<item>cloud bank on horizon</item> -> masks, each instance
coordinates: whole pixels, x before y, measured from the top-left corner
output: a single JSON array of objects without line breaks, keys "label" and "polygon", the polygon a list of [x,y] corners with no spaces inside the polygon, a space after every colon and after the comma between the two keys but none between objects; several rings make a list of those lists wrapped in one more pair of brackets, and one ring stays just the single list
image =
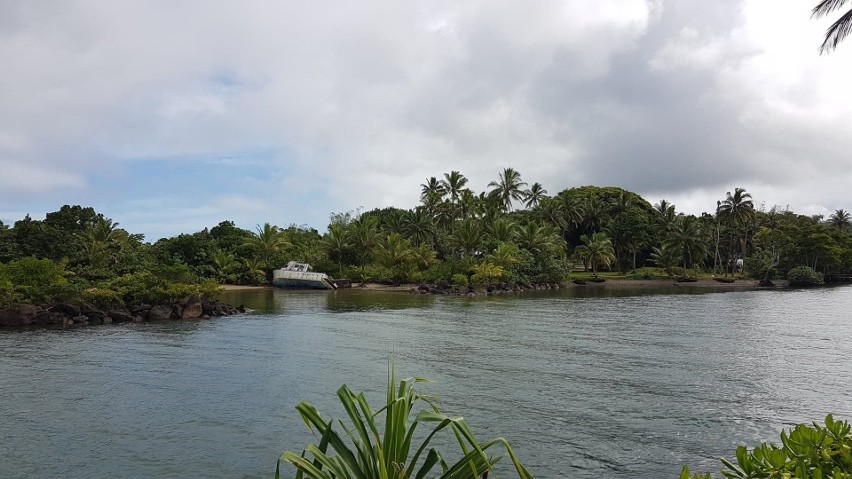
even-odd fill
[{"label": "cloud bank on horizon", "polygon": [[262,222],[308,224],[323,231],[330,212],[389,206],[413,207],[425,178],[459,169],[479,191],[505,167],[517,168],[528,183],[539,181],[552,193],[579,185],[621,186],[655,201],[665,197],[690,214],[709,210],[736,186],[745,187],[759,204],[788,206],[807,215],[852,208],[847,192],[852,180],[848,154],[852,149],[851,43],[824,57],[817,50],[828,22],[810,20],[810,2],[657,0],[469,1],[256,2],[190,1],[9,1],[0,4],[0,59],[5,67],[0,79],[0,220],[6,222],[55,210],[63,204],[87,204],[151,239],[200,229],[230,218],[248,229]]}]

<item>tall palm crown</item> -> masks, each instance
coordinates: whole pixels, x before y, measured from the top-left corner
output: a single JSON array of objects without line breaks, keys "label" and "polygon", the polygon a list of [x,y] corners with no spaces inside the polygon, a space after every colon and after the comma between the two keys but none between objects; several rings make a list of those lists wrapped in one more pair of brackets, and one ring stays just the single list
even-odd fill
[{"label": "tall palm crown", "polygon": [[852,215],[848,212],[842,209],[838,209],[829,217],[828,224],[829,224],[839,229],[843,229],[849,226],[852,222]]},{"label": "tall palm crown", "polygon": [[[821,53],[827,53],[835,49],[852,31],[852,7],[841,15],[826,31],[824,41],[819,49]],[[812,9],[812,18],[821,18],[845,6],[850,0],[822,0]]]},{"label": "tall palm crown", "polygon": [[742,188],[735,188],[734,194],[728,192],[725,200],[718,204],[717,215],[721,221],[725,221],[734,224],[742,224],[754,218],[754,207],[751,195]]},{"label": "tall palm crown", "polygon": [[527,208],[533,208],[537,206],[543,199],[547,198],[547,192],[540,183],[536,182],[528,189],[524,193],[524,203]]},{"label": "tall palm crown", "polygon": [[488,184],[488,187],[493,188],[489,193],[500,200],[505,210],[512,210],[512,200],[519,201],[524,198],[524,192],[523,188],[528,184],[522,181],[520,173],[512,168],[505,168],[501,173],[497,181],[493,181]]},{"label": "tall palm crown", "polygon": [[668,239],[663,245],[674,248],[680,255],[683,262],[684,270],[695,263],[700,261],[707,255],[709,248],[700,220],[696,216],[681,216],[674,224]]},{"label": "tall palm crown", "polygon": [[267,270],[267,275],[271,268],[271,259],[278,253],[290,247],[292,244],[288,242],[286,233],[276,226],[274,226],[269,223],[265,223],[263,227],[257,226],[257,231],[253,233],[251,238],[243,245],[255,251],[257,257],[261,260],[263,265]]},{"label": "tall palm crown", "polygon": [[458,171],[452,171],[449,173],[445,173],[444,178],[441,182],[444,188],[444,194],[449,194],[451,201],[455,201],[459,198],[467,183],[468,179]]},{"label": "tall palm crown", "polygon": [[435,177],[431,177],[426,179],[425,183],[420,185],[421,187],[421,200],[425,200],[430,194],[436,194],[441,198],[446,192],[445,188],[443,183]]}]

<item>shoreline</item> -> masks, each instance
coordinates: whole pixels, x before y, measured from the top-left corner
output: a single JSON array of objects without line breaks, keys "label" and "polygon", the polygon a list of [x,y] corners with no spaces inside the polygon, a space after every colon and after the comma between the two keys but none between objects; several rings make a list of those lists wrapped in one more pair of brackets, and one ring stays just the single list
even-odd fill
[{"label": "shoreline", "polygon": [[[759,281],[754,279],[738,279],[731,283],[725,283],[709,279],[703,279],[693,282],[679,282],[674,280],[632,279],[609,278],[604,282],[593,282],[589,281],[584,285],[575,284],[571,282],[562,283],[559,289],[574,288],[636,289],[670,288],[674,287],[683,288],[691,288],[705,290],[716,290],[773,289],[784,288],[783,283],[772,287],[763,287],[759,285]],[[420,284],[389,285],[376,283],[353,284],[351,289],[365,291],[388,292],[403,292],[407,293],[416,292]],[[224,292],[278,289],[270,285],[234,285],[226,284],[220,286],[220,291]],[[539,288],[532,287],[523,289],[535,290]],[[484,289],[478,286],[477,290]]]}]

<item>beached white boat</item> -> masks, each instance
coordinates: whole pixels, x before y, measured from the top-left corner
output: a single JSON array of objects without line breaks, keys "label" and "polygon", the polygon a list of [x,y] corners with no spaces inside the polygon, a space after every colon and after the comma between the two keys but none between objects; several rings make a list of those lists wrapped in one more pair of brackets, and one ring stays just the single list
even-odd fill
[{"label": "beached white boat", "polygon": [[273,279],[272,284],[277,287],[292,289],[335,289],[335,285],[329,280],[327,274],[316,272],[310,272],[311,266],[306,263],[299,263],[291,260],[286,267],[279,269],[273,271]]}]

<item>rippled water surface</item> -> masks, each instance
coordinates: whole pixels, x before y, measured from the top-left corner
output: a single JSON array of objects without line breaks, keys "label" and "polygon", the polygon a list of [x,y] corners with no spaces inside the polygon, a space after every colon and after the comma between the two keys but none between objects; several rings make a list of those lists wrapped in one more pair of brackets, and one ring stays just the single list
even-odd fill
[{"label": "rippled water surface", "polygon": [[333,392],[344,382],[378,400],[384,388],[388,358],[393,351],[400,374],[432,378],[425,390],[440,396],[447,411],[463,414],[480,437],[506,436],[535,477],[616,478],[675,478],[685,463],[701,470],[719,470],[718,456],[731,456],[736,445],[776,439],[781,427],[824,417],[826,413],[852,418],[852,327],[852,287],[798,291],[750,291],[696,294],[666,292],[574,290],[483,298],[438,298],[397,293],[256,291],[232,293],[225,299],[255,308],[254,314],[196,322],[109,325],[65,330],[0,331],[0,477],[131,478],[239,478],[272,477],[277,457],[285,449],[299,450],[311,439],[293,408],[301,399],[315,403],[323,412],[341,417]]}]

